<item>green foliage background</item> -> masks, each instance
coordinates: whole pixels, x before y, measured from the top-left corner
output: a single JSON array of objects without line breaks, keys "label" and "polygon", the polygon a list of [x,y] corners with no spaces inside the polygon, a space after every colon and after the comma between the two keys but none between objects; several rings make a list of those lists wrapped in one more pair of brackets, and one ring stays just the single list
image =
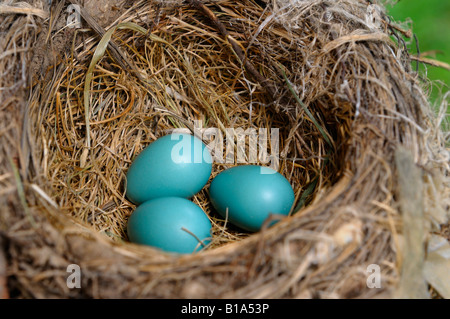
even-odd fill
[{"label": "green foliage background", "polygon": [[[408,19],[412,21],[412,30],[418,38],[420,52],[432,51],[436,50],[438,52],[433,56],[428,57],[450,64],[450,0],[400,0],[395,5],[387,7],[388,13],[396,21],[404,22]],[[439,80],[445,83],[446,87],[441,90],[435,85],[432,86],[432,91],[430,95],[431,102],[435,103],[440,101],[439,96],[449,90],[450,84],[450,71],[440,68],[420,65],[419,70],[427,73],[428,78],[433,81]],[[412,50],[412,53],[417,53],[416,44],[413,40],[409,46]],[[413,67],[416,67],[414,62]]]}]

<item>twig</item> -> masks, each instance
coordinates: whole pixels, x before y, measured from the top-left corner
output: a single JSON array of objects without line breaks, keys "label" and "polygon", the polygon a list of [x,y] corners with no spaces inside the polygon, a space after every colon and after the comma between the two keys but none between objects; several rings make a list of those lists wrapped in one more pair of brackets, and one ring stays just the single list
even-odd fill
[{"label": "twig", "polygon": [[376,33],[362,34],[355,34],[345,35],[330,42],[326,44],[323,48],[323,53],[328,53],[333,50],[347,43],[361,42],[368,41],[378,41],[383,42],[395,48],[395,42],[386,34],[381,32]]},{"label": "twig", "polygon": [[[413,34],[416,45],[417,52],[417,56],[420,57],[420,50],[419,41],[417,36],[415,33]],[[416,72],[419,72],[419,62],[420,61],[416,60]]]},{"label": "twig", "polygon": [[[112,56],[123,69],[128,71],[141,81],[147,88],[148,86],[147,82],[143,79],[141,75],[137,70],[133,63],[128,59],[127,59],[125,55],[115,42],[111,39],[108,44],[108,48],[109,48]],[[80,13],[83,18],[96,33],[102,38],[106,31],[96,21],[87,11],[84,7],[79,4],[78,0],[68,0],[73,4],[79,6],[80,10]]]},{"label": "twig", "polygon": [[411,60],[413,60],[433,66],[445,69],[450,71],[450,64],[448,64],[444,62],[420,56],[410,56]]},{"label": "twig", "polygon": [[236,40],[231,36],[226,28],[219,20],[213,12],[201,2],[197,0],[188,0],[187,2],[192,6],[198,10],[204,13],[209,20],[213,23],[222,35],[231,45],[233,50],[238,57],[245,68],[255,80],[259,82],[265,89],[272,99],[275,99],[276,90],[275,89],[268,79],[267,79],[259,73],[255,67],[246,57],[244,51]]},{"label": "twig", "polygon": [[392,22],[390,17],[384,14],[383,15],[383,19],[384,21],[388,26],[391,30],[393,32],[395,31],[393,30],[400,32],[401,34],[409,39],[413,36],[412,31],[410,30],[406,30],[404,29]]},{"label": "twig", "polygon": [[0,15],[5,14],[16,14],[33,15],[37,16],[43,19],[44,19],[48,18],[48,14],[46,11],[39,9],[35,8],[28,4],[23,2],[22,2],[15,6],[11,6],[4,4],[0,4]]}]

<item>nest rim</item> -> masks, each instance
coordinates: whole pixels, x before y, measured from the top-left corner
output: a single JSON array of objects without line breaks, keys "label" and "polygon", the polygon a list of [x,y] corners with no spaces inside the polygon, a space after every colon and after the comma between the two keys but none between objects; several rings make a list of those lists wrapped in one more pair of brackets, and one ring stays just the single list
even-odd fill
[{"label": "nest rim", "polygon": [[[292,216],[285,218],[272,227],[242,239],[196,254],[179,256],[127,242],[115,242],[73,218],[62,214],[48,202],[39,210],[31,210],[37,220],[48,219],[45,231],[52,232],[51,238],[62,242],[57,254],[64,255],[64,247],[70,251],[68,259],[85,263],[87,268],[92,267],[93,273],[105,266],[89,264],[102,249],[109,250],[105,254],[107,260],[113,260],[116,253],[118,267],[111,266],[111,272],[129,279],[138,276],[139,288],[117,292],[118,295],[143,296],[154,296],[158,295],[147,286],[149,280],[158,283],[158,274],[169,278],[164,283],[166,291],[158,296],[193,296],[207,297],[205,290],[212,272],[217,275],[214,280],[220,285],[221,277],[230,278],[225,266],[231,262],[246,264],[246,270],[237,267],[235,271],[241,274],[242,283],[220,290],[219,295],[235,297],[244,296],[261,297],[300,296],[303,291],[310,289],[305,283],[312,278],[297,255],[287,252],[284,256],[275,249],[292,250],[291,241],[305,241],[297,249],[305,253],[312,268],[322,265],[325,273],[331,262],[341,259],[340,267],[348,267],[354,271],[356,266],[346,258],[353,255],[356,260],[367,262],[383,260],[392,265],[387,272],[387,285],[393,287],[398,284],[398,265],[401,264],[395,251],[395,240],[401,219],[396,213],[400,209],[395,201],[388,202],[381,192],[376,194],[370,188],[379,186],[372,180],[365,185],[366,196],[376,203],[370,208],[379,210],[372,215],[360,215],[359,209],[367,204],[360,197],[361,190],[356,190],[362,179],[372,173],[375,167],[381,171],[375,172],[382,186],[388,185],[390,200],[395,199],[395,181],[393,177],[393,150],[396,145],[406,145],[412,153],[415,160],[422,165],[436,162],[435,155],[425,154],[424,149],[429,145],[420,128],[428,119],[423,107],[429,105],[424,94],[406,66],[407,54],[402,62],[390,58],[379,65],[389,65],[398,71],[393,80],[397,86],[401,77],[407,77],[412,83],[411,88],[392,89],[396,97],[388,95],[383,85],[375,92],[390,102],[379,115],[372,118],[368,109],[359,109],[350,104],[354,112],[359,113],[359,121],[366,121],[364,125],[355,129],[346,141],[353,145],[364,141],[389,151],[389,159],[375,152],[362,153],[353,147],[346,151],[343,157],[347,163],[342,164],[339,178],[331,186],[321,188],[315,200]],[[337,276],[330,281],[340,288],[339,295],[357,295],[374,296],[375,292],[368,292],[358,286],[342,287]],[[306,225],[310,227],[327,213],[337,213],[323,227],[315,228],[316,235],[300,229]],[[378,242],[378,252],[370,256],[358,251],[357,246],[362,243],[366,244]],[[390,44],[378,34],[369,35],[362,42],[380,42],[386,51]],[[99,243],[93,251],[86,251],[85,260],[82,255],[77,255],[76,250],[86,243]],[[116,292],[107,292],[105,288],[100,291],[84,292],[93,296],[113,296]],[[343,45],[352,46],[342,37],[337,37],[334,45],[341,44],[330,51],[337,50]],[[313,242],[328,241],[334,240],[333,246],[315,247]],[[392,121],[390,117],[394,111],[404,115]],[[343,270],[335,270],[347,283],[351,278],[339,272]],[[270,271],[279,272],[282,279],[278,282]],[[310,93],[305,99],[312,104],[312,97],[321,95]],[[371,224],[360,224],[358,220],[373,223],[377,226],[370,230]],[[198,285],[191,289],[189,283],[198,278]],[[367,127],[376,133],[370,135],[360,127]],[[348,0],[343,5],[351,3],[361,7],[362,3]],[[407,102],[411,102],[418,110],[406,108]],[[180,291],[174,291],[178,281],[184,288]],[[42,290],[42,283],[35,283],[30,286]],[[62,288],[60,294],[71,295],[70,291]],[[262,282],[250,283],[251,278],[260,278]],[[371,157],[375,164],[367,164],[366,157]],[[183,284],[179,274],[188,274]],[[137,269],[147,274],[140,277],[136,274]],[[392,294],[392,287],[380,292]],[[38,196],[30,202],[38,202],[43,200]],[[377,137],[381,140],[370,140],[366,136]],[[333,256],[333,248],[339,251],[338,256]],[[337,31],[327,27],[329,34]],[[408,98],[410,91],[417,95]],[[269,259],[272,266],[264,266]],[[363,279],[356,274],[358,283]],[[412,141],[417,141],[418,145],[411,145]],[[391,97],[396,101],[393,107]],[[278,292],[280,285],[286,285]],[[350,18],[349,23],[357,23]],[[351,34],[357,38],[361,34]],[[355,83],[365,83],[360,79]],[[251,261],[243,262],[251,256]],[[393,234],[382,233],[388,230]],[[209,274],[201,276],[202,271]],[[93,285],[86,282],[88,288]],[[388,146],[381,139],[386,139]],[[403,121],[400,125],[395,121]],[[308,279],[302,281],[304,275]]]}]

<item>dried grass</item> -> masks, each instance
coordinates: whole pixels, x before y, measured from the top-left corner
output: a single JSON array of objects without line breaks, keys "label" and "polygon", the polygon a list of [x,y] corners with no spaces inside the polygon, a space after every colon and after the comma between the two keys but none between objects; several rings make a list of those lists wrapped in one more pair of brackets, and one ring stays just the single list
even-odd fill
[{"label": "dried grass", "polygon": [[[423,225],[427,235],[447,222],[449,206],[448,152],[439,123],[445,115],[433,115],[417,75],[409,67],[410,57],[397,33],[409,33],[389,23],[380,8],[358,0],[331,1],[267,2],[218,0],[207,5],[213,17],[200,7],[159,2],[136,1],[106,30],[125,22],[141,26],[140,31],[118,28],[110,38],[119,49],[109,50],[93,67],[91,84],[85,80],[100,38],[86,30],[58,32],[58,21],[64,20],[60,6],[50,14],[50,28],[46,21],[36,22],[31,14],[20,18],[28,24],[14,22],[11,15],[0,16],[0,31],[9,30],[0,43],[0,69],[9,75],[0,79],[0,149],[5,158],[0,160],[0,201],[6,212],[1,215],[1,232],[8,244],[10,287],[23,297],[156,297],[295,298],[299,297],[342,298],[393,296],[399,288],[403,257],[409,253],[403,244],[402,208],[395,152],[400,144],[423,173]],[[280,128],[280,172],[292,183],[297,197],[295,214],[256,234],[242,233],[214,213],[208,198],[208,186],[192,199],[209,215],[213,225],[213,244],[200,254],[178,257],[126,242],[126,222],[134,207],[124,196],[125,173],[133,158],[149,143],[176,128],[194,129],[196,119],[204,127],[231,128]],[[65,285],[66,267],[73,262],[82,268],[82,289],[72,291]],[[368,289],[366,267],[374,263],[382,268],[382,289]],[[38,48],[51,53],[59,43],[59,57],[39,59]],[[214,176],[233,164],[213,163]],[[29,96],[24,86],[14,89],[20,83],[29,84]],[[111,54],[124,54],[121,62]]]}]

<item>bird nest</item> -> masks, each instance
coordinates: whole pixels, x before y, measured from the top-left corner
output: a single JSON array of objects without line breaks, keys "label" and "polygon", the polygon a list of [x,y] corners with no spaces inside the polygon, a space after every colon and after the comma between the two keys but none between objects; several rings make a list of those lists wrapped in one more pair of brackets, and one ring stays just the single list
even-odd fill
[{"label": "bird nest", "polygon": [[[332,298],[426,295],[429,289],[421,273],[430,234],[442,232],[448,222],[448,154],[440,123],[444,115],[434,115],[425,93],[426,83],[410,68],[411,57],[405,45],[412,34],[391,22],[382,6],[359,0],[251,1],[110,1],[98,5],[95,1],[47,4],[32,0],[19,7],[7,6],[0,22],[4,52],[0,61],[0,93],[1,206],[1,235],[7,263],[7,286],[11,296],[35,297],[146,298]],[[208,185],[191,200],[203,209],[212,222],[212,243],[201,252],[190,255],[177,255],[129,242],[126,231],[127,220],[135,207],[125,196],[126,172],[135,156],[154,140],[176,129],[201,133],[213,129],[221,134]],[[207,191],[212,178],[228,167],[251,163],[274,167],[291,182],[296,198],[291,215],[256,233],[247,233],[231,225],[213,210]],[[81,275],[79,288],[67,284],[69,265],[78,265]],[[380,281],[368,277],[377,269]],[[252,143],[255,135],[266,143]],[[204,143],[212,141],[203,133]]]}]

